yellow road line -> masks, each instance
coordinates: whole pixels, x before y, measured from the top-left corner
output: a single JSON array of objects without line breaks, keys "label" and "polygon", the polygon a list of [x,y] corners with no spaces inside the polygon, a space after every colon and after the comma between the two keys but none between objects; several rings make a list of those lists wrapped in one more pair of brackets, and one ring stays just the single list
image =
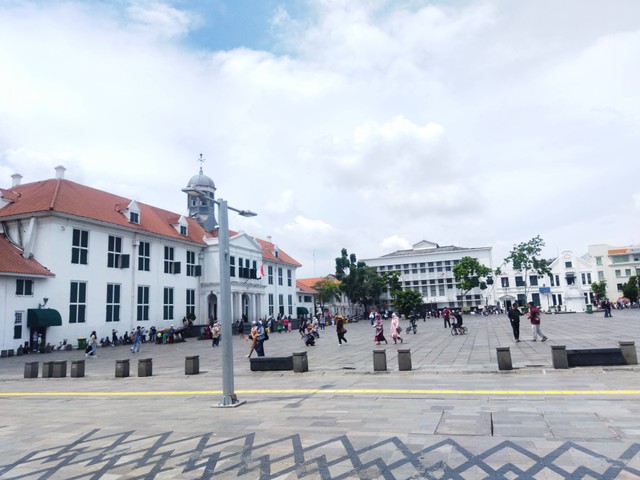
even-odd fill
[{"label": "yellow road line", "polygon": [[[640,390],[496,390],[486,389],[472,390],[450,389],[248,389],[234,391],[239,395],[279,395],[283,394],[296,395],[351,395],[355,394],[378,395],[471,395],[484,396],[488,395],[505,396],[541,396],[545,395],[556,396],[592,396],[601,395],[634,396],[640,395]],[[103,397],[126,396],[179,396],[202,395],[219,395],[223,393],[221,390],[199,391],[107,391],[103,392],[97,391],[42,392],[0,392],[0,398],[5,397]]]}]

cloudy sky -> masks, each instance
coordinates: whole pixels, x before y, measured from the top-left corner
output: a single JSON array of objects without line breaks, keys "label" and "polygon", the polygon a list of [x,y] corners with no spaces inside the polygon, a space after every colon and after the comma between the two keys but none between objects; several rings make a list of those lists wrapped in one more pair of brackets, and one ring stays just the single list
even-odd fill
[{"label": "cloudy sky", "polygon": [[12,173],[21,173],[24,183],[55,177],[54,166],[65,165],[68,179],[181,213],[186,213],[186,195],[180,191],[199,169],[198,155],[205,156],[204,172],[215,181],[218,195],[234,207],[254,210],[260,215],[249,220],[230,215],[231,227],[273,241],[303,264],[297,277],[319,276],[334,272],[334,260],[343,246],[361,258],[377,257],[426,239],[444,245],[493,246],[496,267],[514,244],[541,235],[549,258],[566,249],[585,254],[588,244],[607,243],[620,246],[640,243],[640,2],[633,0],[432,1],[424,0],[112,0],[3,0],[0,4],[0,187],[10,187]]}]

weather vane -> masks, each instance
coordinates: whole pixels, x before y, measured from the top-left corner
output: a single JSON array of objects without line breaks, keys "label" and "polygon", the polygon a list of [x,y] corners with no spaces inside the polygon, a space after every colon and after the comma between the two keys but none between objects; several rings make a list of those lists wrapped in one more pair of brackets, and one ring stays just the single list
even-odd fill
[{"label": "weather vane", "polygon": [[203,164],[205,161],[204,157],[203,159],[203,154],[200,154],[199,159],[196,161],[200,162],[200,174],[203,174],[203,167],[202,169]]}]

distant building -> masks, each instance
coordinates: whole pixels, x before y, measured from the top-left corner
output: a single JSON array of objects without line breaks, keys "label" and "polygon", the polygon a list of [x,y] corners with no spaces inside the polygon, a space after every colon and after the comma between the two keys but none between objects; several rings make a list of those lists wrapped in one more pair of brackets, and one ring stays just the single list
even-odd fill
[{"label": "distant building", "polygon": [[636,245],[624,247],[619,247],[603,244],[589,246],[588,251],[595,273],[594,281],[606,280],[607,286],[607,295],[610,300],[614,301],[623,296],[623,288],[628,282],[630,277],[640,275],[640,245]]},{"label": "distant building", "polygon": [[[412,289],[421,293],[427,308],[431,309],[473,307],[481,307],[492,304],[493,300],[489,295],[491,289],[483,290],[476,288],[467,293],[463,299],[456,287],[452,270],[464,256],[477,259],[479,263],[492,269],[492,247],[484,247],[466,248],[454,246],[441,246],[436,243],[423,240],[407,250],[399,250],[377,258],[362,260],[369,266],[376,268],[379,275],[394,271],[399,273],[403,289]],[[382,298],[383,303],[391,303],[390,295],[387,291]]]},{"label": "distant building", "polygon": [[[193,177],[188,185],[209,192],[206,200],[188,197],[189,215],[181,215],[64,179],[64,166],[56,169],[56,178],[22,185],[20,174],[14,174],[12,187],[0,190],[0,299],[0,344],[3,349],[15,348],[30,341],[35,333],[54,346],[65,339],[71,343],[95,330],[100,338],[110,336],[113,328],[121,334],[138,326],[166,328],[173,324],[180,326],[184,315],[196,315],[196,324],[205,324],[218,315],[218,298],[220,290],[218,240],[213,204],[215,188],[212,180],[202,174]],[[232,320],[262,318],[272,313],[296,315],[296,269],[301,265],[271,241],[254,238],[242,232],[230,232],[230,275],[232,295]]]},{"label": "distant building", "polygon": [[[324,306],[326,313],[332,316],[339,315],[343,315],[347,317],[364,313],[362,306],[352,304],[344,293],[340,293],[339,297],[328,302]],[[318,277],[299,279],[299,284],[314,290],[315,294],[314,297],[315,307],[309,310],[317,316],[322,315],[322,306],[317,297],[317,292],[313,287],[319,282],[325,280],[331,280],[339,286],[340,282],[334,275],[330,274],[324,277]]]},{"label": "distant building", "polygon": [[[508,310],[515,301],[522,307],[530,301],[546,310],[553,310],[581,312],[586,310],[586,305],[594,303],[594,295],[591,289],[593,268],[587,258],[574,255],[572,251],[565,251],[549,263],[551,274],[547,276],[540,276],[529,271],[526,280],[523,272],[513,270],[510,264],[501,266],[501,275],[498,275],[494,282],[495,296],[501,307]],[[525,279],[527,284],[525,295]]]}]

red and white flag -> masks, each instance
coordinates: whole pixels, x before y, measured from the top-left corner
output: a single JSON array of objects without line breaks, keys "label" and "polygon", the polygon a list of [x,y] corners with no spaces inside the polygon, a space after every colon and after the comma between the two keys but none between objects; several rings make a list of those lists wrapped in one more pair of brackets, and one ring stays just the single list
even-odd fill
[{"label": "red and white flag", "polygon": [[262,263],[258,271],[259,278],[265,277],[264,276],[264,263]]}]

